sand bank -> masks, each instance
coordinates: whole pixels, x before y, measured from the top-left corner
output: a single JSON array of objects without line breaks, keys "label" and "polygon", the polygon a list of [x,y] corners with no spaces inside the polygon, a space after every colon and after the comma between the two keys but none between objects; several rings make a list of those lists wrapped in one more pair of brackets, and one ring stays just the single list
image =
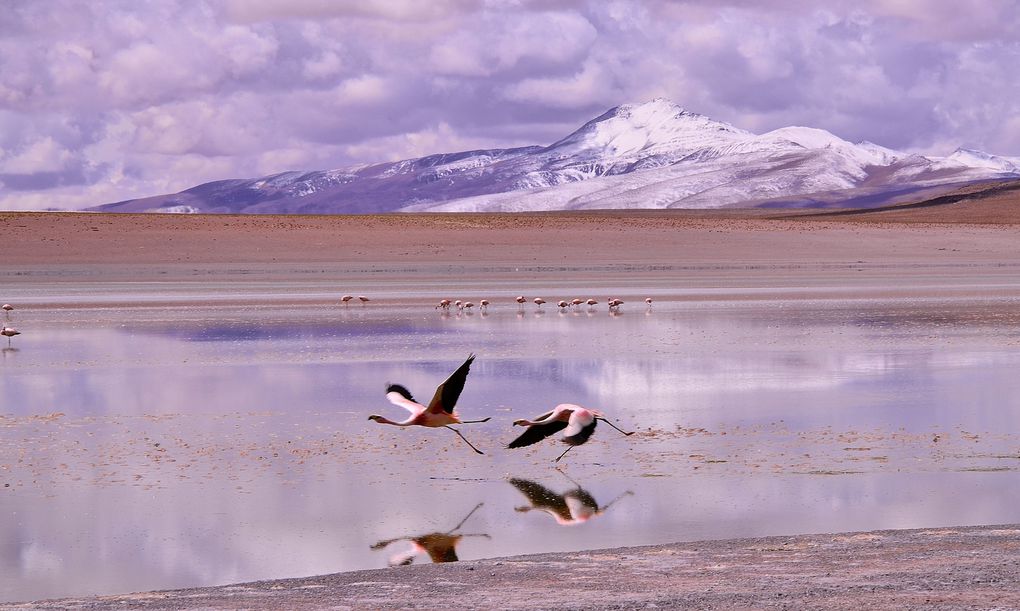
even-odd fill
[{"label": "sand bank", "polygon": [[322,609],[458,609],[781,608],[810,609],[822,608],[917,609],[1020,608],[1020,525],[973,528],[953,528],[716,541],[520,557],[364,571],[305,578],[119,596],[80,598],[2,606],[6,609]]}]

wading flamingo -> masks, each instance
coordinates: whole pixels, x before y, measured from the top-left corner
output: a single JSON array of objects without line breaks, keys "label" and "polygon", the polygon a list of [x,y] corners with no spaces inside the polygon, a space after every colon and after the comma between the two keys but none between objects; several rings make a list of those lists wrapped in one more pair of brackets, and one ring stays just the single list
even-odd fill
[{"label": "wading flamingo", "polygon": [[517,506],[514,511],[524,513],[536,510],[548,513],[560,526],[570,526],[584,523],[592,518],[602,514],[620,499],[633,493],[629,491],[624,492],[605,505],[600,507],[592,495],[564,473],[559,471],[577,487],[562,494],[558,494],[538,483],[520,478],[512,478],[507,481],[528,498],[530,506]]},{"label": "wading flamingo", "polygon": [[540,309],[542,304],[546,303],[546,302],[543,298],[537,297],[533,300],[533,301]]},{"label": "wading flamingo", "polygon": [[652,298],[649,297],[644,300],[648,307],[652,307],[651,306],[653,302]]},{"label": "wading flamingo", "polygon": [[585,303],[589,306],[589,310],[591,310],[594,306],[598,304],[598,301],[592,298],[588,298]]},{"label": "wading flamingo", "polygon": [[4,311],[6,320],[10,320],[10,312],[14,310],[14,308],[11,304],[5,303],[0,308]]},{"label": "wading flamingo", "polygon": [[359,294],[358,298],[363,305],[371,300],[367,297]]},{"label": "wading flamingo", "polygon": [[515,297],[515,300],[522,308],[525,303],[526,299],[523,295]]},{"label": "wading flamingo", "polygon": [[583,303],[584,303],[584,301],[578,298],[574,298],[576,299],[571,300],[571,305],[575,307],[575,308]]},{"label": "wading flamingo", "polygon": [[483,299],[479,301],[480,310],[487,310],[488,307],[490,303],[490,301],[486,299]]},{"label": "wading flamingo", "polygon": [[440,309],[448,311],[452,302],[448,299],[442,299],[438,304],[435,309]]},{"label": "wading flamingo", "polygon": [[342,304],[346,306],[353,299],[353,295],[343,295],[340,300]]},{"label": "wading flamingo", "polygon": [[0,334],[8,338],[8,346],[11,347],[11,338],[21,333],[14,328],[5,326],[0,330]]},{"label": "wading flamingo", "polygon": [[557,302],[557,306],[561,309],[561,311],[566,309],[570,304],[567,301],[561,300]]},{"label": "wading flamingo", "polygon": [[488,421],[489,417],[479,420],[462,421],[454,411],[455,405],[463,389],[470,366],[475,357],[472,353],[461,366],[437,387],[435,394],[427,407],[415,401],[410,392],[402,385],[392,384],[387,385],[386,398],[395,405],[402,407],[410,412],[408,419],[398,422],[390,420],[380,415],[370,415],[368,419],[380,423],[404,427],[408,426],[445,427],[453,431],[478,454],[485,454],[474,446],[456,429],[448,425],[453,424],[480,423]]},{"label": "wading flamingo", "polygon": [[456,546],[463,537],[482,537],[489,538],[489,534],[454,534],[484,503],[479,503],[451,530],[444,532],[438,532],[412,537],[403,537],[380,541],[371,546],[370,549],[375,550],[382,549],[397,541],[407,541],[412,545],[409,550],[391,556],[388,561],[389,566],[399,566],[411,564],[417,556],[427,554],[433,563],[454,562],[458,561]]},{"label": "wading flamingo", "polygon": [[599,420],[602,420],[626,436],[630,436],[634,432],[625,432],[608,420],[599,412],[587,409],[575,404],[559,404],[552,410],[532,420],[522,419],[515,420],[512,425],[527,426],[526,431],[506,446],[511,449],[532,445],[562,430],[564,434],[560,440],[570,446],[553,462],[557,462],[574,447],[583,444],[591,437]]}]

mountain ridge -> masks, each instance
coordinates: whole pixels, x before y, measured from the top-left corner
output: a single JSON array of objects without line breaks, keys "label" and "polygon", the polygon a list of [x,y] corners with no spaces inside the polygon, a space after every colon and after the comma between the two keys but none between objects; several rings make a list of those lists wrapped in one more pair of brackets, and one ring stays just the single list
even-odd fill
[{"label": "mountain ridge", "polygon": [[755,207],[832,207],[848,201],[863,206],[885,204],[910,191],[954,188],[977,181],[1020,177],[1020,159],[961,148],[948,157],[930,157],[900,152],[870,142],[852,143],[818,127],[788,126],[759,135],[690,111],[661,97],[648,102],[614,107],[549,145],[439,153],[418,158],[324,170],[283,172],[251,179],[231,179],[199,184],[181,192],[101,205],[91,210],[119,212],[300,213],[312,214],[440,211],[509,212],[536,210]]}]

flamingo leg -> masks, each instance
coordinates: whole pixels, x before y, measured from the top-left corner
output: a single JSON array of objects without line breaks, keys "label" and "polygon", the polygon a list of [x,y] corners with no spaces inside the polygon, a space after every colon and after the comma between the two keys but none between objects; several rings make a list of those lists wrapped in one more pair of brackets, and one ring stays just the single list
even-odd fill
[{"label": "flamingo leg", "polygon": [[632,435],[635,432],[628,432],[624,431],[615,425],[607,419],[603,418],[597,418],[603,421],[610,425],[613,428],[617,430],[623,434],[623,435],[628,436]]},{"label": "flamingo leg", "polygon": [[492,418],[490,417],[486,417],[486,418],[480,420],[462,421],[458,423],[460,424],[475,423],[483,423],[488,421]]},{"label": "flamingo leg", "polygon": [[560,456],[556,458],[554,462],[559,462],[559,460],[563,458],[574,446],[569,446]]},{"label": "flamingo leg", "polygon": [[443,426],[454,432],[473,450],[477,453],[484,455],[484,452],[480,451],[474,446],[457,430],[448,425]]},{"label": "flamingo leg", "polygon": [[632,491],[629,490],[622,493],[616,497],[608,503],[599,509],[599,512],[607,510],[611,506],[624,497],[627,496],[633,495]]},{"label": "flamingo leg", "polygon": [[[480,502],[452,529],[445,534],[451,534],[460,528],[484,503]],[[476,535],[470,535],[473,536],[478,536]]]}]

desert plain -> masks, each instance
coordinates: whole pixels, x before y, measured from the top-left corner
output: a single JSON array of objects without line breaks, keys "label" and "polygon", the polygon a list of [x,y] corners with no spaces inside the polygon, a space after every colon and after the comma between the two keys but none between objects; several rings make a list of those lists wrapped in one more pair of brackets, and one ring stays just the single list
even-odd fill
[{"label": "desert plain", "polygon": [[[248,216],[0,213],[0,300],[16,305],[9,323],[22,331],[4,351],[0,398],[0,492],[4,509],[0,606],[15,608],[204,607],[430,607],[437,592],[462,592],[441,605],[526,607],[506,599],[519,591],[543,608],[614,608],[646,605],[846,607],[862,595],[876,608],[1015,607],[1020,437],[1020,203],[1013,189],[870,212],[740,210],[518,215]],[[369,413],[398,411],[381,397],[385,382],[406,381],[421,400],[471,351],[478,355],[461,402],[464,416],[492,415],[494,421],[462,431],[487,454],[477,457],[444,431],[410,431],[364,421]],[[511,454],[509,422],[567,401],[598,405],[635,435],[625,438],[605,427],[558,465],[554,441]],[[587,518],[568,525],[528,506],[525,480],[589,506]],[[427,564],[426,533],[452,535],[458,564],[385,568],[387,564]],[[487,311],[437,311],[441,298],[492,301]],[[557,299],[598,298],[598,306],[559,310]],[[548,571],[571,576],[563,590],[538,578]],[[184,589],[285,578],[310,578],[204,590]],[[340,305],[344,293],[370,297],[366,304]],[[514,302],[517,294],[547,299],[542,307]],[[626,301],[619,312],[606,311],[609,296]]]}]

